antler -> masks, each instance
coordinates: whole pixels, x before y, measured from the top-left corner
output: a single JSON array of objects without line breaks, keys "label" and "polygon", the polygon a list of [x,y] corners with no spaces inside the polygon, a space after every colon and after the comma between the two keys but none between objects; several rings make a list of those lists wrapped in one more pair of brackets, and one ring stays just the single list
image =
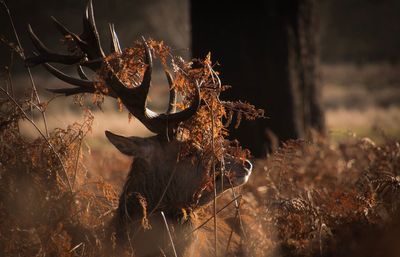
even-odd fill
[{"label": "antler", "polygon": [[[176,113],[175,108],[176,94],[173,88],[173,80],[170,73],[166,72],[167,79],[170,89],[170,96],[168,109],[165,114],[158,114],[146,108],[147,97],[151,82],[152,68],[153,68],[151,52],[144,37],[143,44],[145,52],[144,61],[146,66],[142,81],[139,86],[132,88],[127,87],[117,76],[110,64],[106,61],[104,52],[101,46],[99,35],[96,26],[94,17],[92,0],[89,0],[86,9],[83,21],[83,34],[77,35],[69,30],[52,16],[52,18],[58,30],[65,36],[71,37],[76,44],[78,53],[70,55],[65,55],[56,53],[47,48],[40,40],[29,25],[28,30],[33,43],[39,53],[26,59],[27,66],[35,66],[41,64],[53,75],[63,81],[75,86],[72,88],[50,89],[49,91],[56,93],[63,94],[67,96],[82,93],[93,93],[97,92],[95,85],[98,82],[89,80],[83,71],[82,66],[86,67],[98,73],[102,67],[106,67],[106,74],[102,76],[109,91],[108,96],[120,99],[131,114],[137,118],[151,131],[157,134],[169,136],[174,135],[179,124],[194,115],[200,105],[200,97],[199,86],[196,84],[195,94],[192,103],[188,108]],[[49,62],[59,63],[69,65],[76,64],[78,73],[80,78],[71,77],[47,63]],[[109,24],[111,39],[111,52],[119,54],[122,53],[118,38],[113,24]]]}]

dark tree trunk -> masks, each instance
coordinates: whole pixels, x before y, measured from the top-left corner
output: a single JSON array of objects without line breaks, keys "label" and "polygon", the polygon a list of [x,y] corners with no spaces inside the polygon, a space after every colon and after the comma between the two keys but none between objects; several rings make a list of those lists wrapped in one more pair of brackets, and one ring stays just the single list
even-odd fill
[{"label": "dark tree trunk", "polygon": [[192,48],[193,57],[204,57],[210,50],[214,61],[219,61],[222,80],[225,84],[234,86],[223,98],[246,100],[265,110],[268,118],[263,120],[242,123],[238,130],[231,129],[231,136],[239,139],[243,146],[248,147],[257,158],[266,154],[267,149],[271,147],[273,135],[281,142],[286,140],[305,137],[310,128],[323,132],[324,128],[324,116],[319,101],[318,44],[317,40],[318,30],[318,23],[316,9],[316,0],[272,0],[268,1],[256,0],[244,3],[240,1],[201,1],[191,0]]}]

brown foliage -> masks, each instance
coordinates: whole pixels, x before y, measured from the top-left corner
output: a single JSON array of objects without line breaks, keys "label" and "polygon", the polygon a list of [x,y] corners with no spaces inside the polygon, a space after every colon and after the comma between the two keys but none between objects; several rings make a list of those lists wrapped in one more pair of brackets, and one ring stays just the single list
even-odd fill
[{"label": "brown foliage", "polygon": [[[359,139],[350,138],[346,143],[335,144],[324,138],[316,136],[310,141],[289,141],[266,161],[263,174],[264,178],[256,178],[255,182],[250,189],[259,206],[263,206],[261,211],[263,231],[271,232],[265,237],[271,242],[268,249],[278,256],[380,256],[381,252],[388,256],[396,256],[397,243],[393,243],[393,237],[400,237],[400,228],[398,223],[399,213],[399,198],[400,146],[399,142],[389,141],[379,146],[367,138]],[[370,243],[376,240],[375,244]]]},{"label": "brown foliage", "polygon": [[[105,236],[105,225],[117,203],[117,196],[115,190],[107,183],[98,179],[92,180],[88,178],[86,169],[82,162],[81,143],[85,134],[89,132],[93,117],[89,112],[83,122],[73,124],[64,129],[55,129],[48,138],[38,138],[32,141],[25,138],[20,134],[18,127],[18,120],[23,118],[22,114],[16,110],[13,102],[3,101],[0,107],[2,128],[0,134],[1,141],[0,150],[0,232],[1,238],[0,243],[1,255],[6,256],[43,256],[47,255],[60,256],[73,256],[77,255],[98,256],[101,249],[100,241]],[[28,101],[19,105],[24,108],[29,108]],[[15,117],[10,121],[10,117]]]}]

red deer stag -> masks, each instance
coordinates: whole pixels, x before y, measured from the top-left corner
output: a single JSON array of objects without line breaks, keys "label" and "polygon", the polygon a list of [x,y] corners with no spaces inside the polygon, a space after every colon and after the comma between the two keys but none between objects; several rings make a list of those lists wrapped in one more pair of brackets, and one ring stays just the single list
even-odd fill
[{"label": "red deer stag", "polygon": [[[214,190],[204,190],[204,178],[207,168],[200,157],[201,152],[191,158],[179,158],[181,147],[183,143],[177,136],[177,129],[180,124],[194,115],[201,104],[199,85],[195,90],[193,99],[189,107],[179,112],[174,112],[175,103],[175,92],[172,88],[172,77],[167,72],[167,77],[170,87],[170,96],[168,112],[162,114],[158,114],[146,108],[146,101],[151,81],[152,71],[152,54],[146,41],[143,40],[145,71],[140,85],[136,87],[130,87],[121,80],[108,62],[100,43],[99,36],[94,19],[92,2],[89,0],[83,21],[83,33],[79,35],[72,32],[54,18],[52,18],[57,28],[64,36],[72,39],[78,50],[72,54],[66,55],[53,52],[44,45],[29,26],[29,34],[38,52],[26,60],[27,65],[32,66],[42,64],[52,74],[63,81],[75,86],[70,88],[50,89],[50,91],[68,96],[83,93],[97,93],[96,81],[91,81],[84,73],[82,67],[86,67],[97,73],[105,83],[108,92],[107,96],[118,98],[131,114],[139,120],[151,131],[157,135],[146,138],[120,136],[107,131],[105,133],[110,142],[121,152],[135,158],[120,197],[119,204],[113,223],[117,244],[122,248],[127,244],[133,246],[135,256],[159,256],[162,251],[168,256],[173,256],[173,245],[178,256],[184,256],[189,250],[195,236],[192,231],[195,227],[195,210],[205,205],[214,199]],[[225,172],[229,172],[229,179],[222,172],[216,178],[216,191],[219,195],[229,188],[243,185],[248,179],[252,170],[252,164],[247,160],[243,162],[236,161],[233,157],[225,155]],[[47,63],[58,63],[68,65],[76,65],[80,78],[71,77]],[[111,40],[111,53],[120,55],[122,51],[114,27],[110,24]],[[146,201],[147,215],[151,229],[144,229],[140,224],[144,216],[143,201]],[[165,216],[170,228],[174,245],[166,236],[166,228],[161,215],[161,211]]]}]

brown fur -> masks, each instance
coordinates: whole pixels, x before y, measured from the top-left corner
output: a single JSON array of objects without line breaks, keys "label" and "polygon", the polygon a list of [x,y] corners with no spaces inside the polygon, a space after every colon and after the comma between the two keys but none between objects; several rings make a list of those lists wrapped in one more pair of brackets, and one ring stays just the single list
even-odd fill
[{"label": "brown fur", "polygon": [[[179,158],[180,151],[182,143],[176,140],[170,141],[156,136],[148,138],[126,138],[107,132],[107,137],[123,153],[135,156],[120,197],[119,204],[113,223],[118,249],[133,249],[135,256],[158,256],[162,253],[168,256],[174,256],[173,250],[161,212],[165,215],[178,256],[192,256],[193,252],[204,251],[209,248],[205,239],[211,237],[206,235],[210,229],[203,228],[201,233],[191,233],[199,224],[197,217],[198,211],[214,199],[213,189],[205,187],[205,182],[209,176],[210,172],[201,159],[199,155],[189,158]],[[232,175],[231,180],[232,186],[239,186],[246,182],[251,170],[251,166],[248,162],[244,164],[236,162],[232,157],[226,156],[226,168]],[[218,195],[222,194],[226,189],[230,188],[227,178],[219,176],[216,181]],[[220,233],[226,231],[227,226],[218,226]],[[223,181],[225,186],[220,186]]]}]

